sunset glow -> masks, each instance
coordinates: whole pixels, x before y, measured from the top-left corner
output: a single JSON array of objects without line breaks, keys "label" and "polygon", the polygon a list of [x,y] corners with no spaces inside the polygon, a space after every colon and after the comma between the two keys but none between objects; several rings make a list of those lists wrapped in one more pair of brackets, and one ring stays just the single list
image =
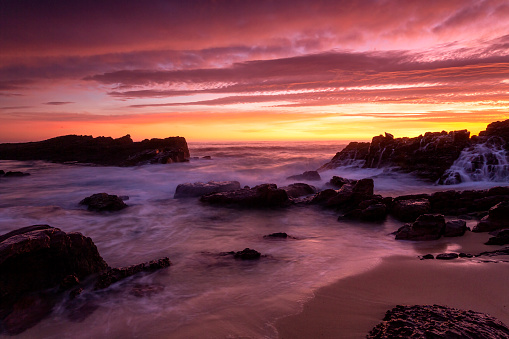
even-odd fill
[{"label": "sunset glow", "polygon": [[0,142],[35,141],[68,134],[104,135],[118,137],[129,133],[134,140],[182,135],[189,141],[227,140],[366,140],[386,131],[398,136],[415,136],[428,131],[467,129],[476,134],[490,122],[509,118],[509,3],[505,0],[450,0],[410,1],[345,0],[341,1],[156,1],[148,3],[136,1],[76,2],[1,1],[0,9]]}]

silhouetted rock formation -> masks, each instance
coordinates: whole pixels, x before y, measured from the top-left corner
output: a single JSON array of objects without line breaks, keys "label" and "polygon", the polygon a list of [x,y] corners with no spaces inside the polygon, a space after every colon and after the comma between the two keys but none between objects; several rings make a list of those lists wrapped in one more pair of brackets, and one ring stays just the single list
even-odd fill
[{"label": "silhouetted rock formation", "polygon": [[316,193],[317,189],[313,186],[309,185],[305,183],[295,183],[287,186],[281,187],[279,188],[286,191],[288,196],[291,198],[295,198]]},{"label": "silhouetted rock formation", "polygon": [[179,184],[176,188],[174,198],[181,198],[198,197],[209,194],[215,193],[232,191],[236,190],[241,189],[240,183],[237,181],[210,181],[207,183],[200,182]]},{"label": "silhouetted rock formation", "polygon": [[202,196],[200,200],[207,203],[226,206],[230,205],[251,208],[278,207],[287,206],[290,202],[287,194],[285,190],[277,188],[277,185],[273,184],[263,184],[250,188],[245,188],[238,190],[227,192],[216,193],[208,195]]},{"label": "silhouetted rock formation", "polygon": [[411,224],[407,224],[398,229],[395,233],[396,235],[396,240],[416,240],[420,241],[425,240],[435,240],[440,238],[444,234],[446,225],[445,219],[443,215],[424,214],[419,216],[416,221]]},{"label": "silhouetted rock formation", "polygon": [[0,160],[43,160],[55,162],[72,162],[114,166],[131,166],[152,163],[167,163],[188,161],[190,156],[185,137],[172,137],[164,139],[147,139],[140,142],[133,142],[129,135],[116,139],[109,137],[101,137],[66,135],[38,142],[20,143],[8,143],[0,144]]},{"label": "silhouetted rock formation", "polygon": [[287,176],[287,180],[293,180],[312,181],[318,181],[322,179],[317,171],[307,171],[303,173],[304,174],[295,175],[288,177]]},{"label": "silhouetted rock formation", "polygon": [[129,206],[124,203],[122,198],[115,195],[110,195],[106,193],[97,193],[82,200],[79,204],[86,205],[89,211],[116,211],[121,210]]},{"label": "silhouetted rock formation", "polygon": [[[489,124],[486,130],[480,133],[479,137],[470,137],[470,132],[463,130],[447,132],[428,132],[415,138],[395,138],[389,133],[373,137],[371,143],[363,143],[353,142],[339,152],[327,163],[320,167],[318,172],[343,166],[355,166],[367,168],[374,168],[389,167],[414,174],[422,178],[445,184],[459,183],[464,180],[478,180],[509,181],[509,160],[506,152],[500,152],[504,148],[509,151],[509,120]],[[462,159],[459,163],[455,163],[461,155]],[[454,164],[457,169],[450,169]]]},{"label": "silhouetted rock formation", "polygon": [[367,336],[368,339],[416,338],[509,338],[509,328],[494,317],[481,313],[470,310],[466,311],[439,305],[425,305],[403,306],[399,305],[388,311],[383,319],[383,322],[374,327]]},{"label": "silhouetted rock formation", "polygon": [[0,177],[10,178],[11,177],[19,177],[30,176],[30,173],[28,173],[17,171],[11,171],[5,172],[2,170],[0,170]]}]

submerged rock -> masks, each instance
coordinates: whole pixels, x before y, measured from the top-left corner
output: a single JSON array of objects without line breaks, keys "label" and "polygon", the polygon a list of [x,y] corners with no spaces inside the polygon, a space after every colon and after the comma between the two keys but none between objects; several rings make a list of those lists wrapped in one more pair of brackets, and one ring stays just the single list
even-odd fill
[{"label": "submerged rock", "polygon": [[414,223],[405,225],[400,228],[395,232],[396,236],[396,240],[414,240],[418,241],[427,240],[435,240],[440,238],[444,232],[446,224],[444,216],[442,215],[425,214],[420,216]]},{"label": "submerged rock", "polygon": [[206,183],[200,182],[179,184],[176,189],[174,196],[174,198],[179,198],[198,197],[209,194],[223,192],[227,192],[236,190],[241,189],[240,183],[237,181],[210,181]]},{"label": "submerged rock", "polygon": [[282,189],[278,189],[276,184],[263,184],[250,188],[245,188],[238,190],[227,192],[215,193],[208,195],[202,196],[200,200],[203,202],[213,204],[226,206],[231,205],[236,206],[253,208],[276,207],[280,207],[287,206],[290,202],[286,191]]},{"label": "submerged rock", "polygon": [[115,195],[110,195],[106,193],[97,193],[84,199],[79,203],[82,205],[86,205],[89,211],[116,211],[121,210],[129,206],[124,203],[122,198]]},{"label": "submerged rock", "polygon": [[466,311],[439,305],[425,305],[403,306],[399,305],[387,312],[382,322],[374,327],[367,336],[368,339],[416,338],[502,338],[509,338],[509,328],[504,324],[492,316],[470,310]]},{"label": "submerged rock", "polygon": [[224,252],[219,254],[222,255],[232,255],[235,259],[246,260],[256,260],[261,258],[261,253],[253,249],[247,248],[243,249],[245,250],[234,252],[236,251]]},{"label": "submerged rock", "polygon": [[294,180],[313,181],[318,181],[322,179],[317,171],[307,171],[302,174],[296,175],[295,175],[288,177],[287,176],[287,180]]}]

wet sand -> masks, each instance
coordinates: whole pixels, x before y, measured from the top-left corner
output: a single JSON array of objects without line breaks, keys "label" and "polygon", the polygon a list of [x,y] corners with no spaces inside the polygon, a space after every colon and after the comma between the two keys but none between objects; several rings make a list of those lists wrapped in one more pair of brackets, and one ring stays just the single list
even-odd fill
[{"label": "wet sand", "polygon": [[[364,338],[374,326],[382,320],[386,311],[399,304],[405,305],[424,304],[438,304],[461,309],[467,309],[490,314],[509,326],[509,263],[499,261],[508,257],[495,257],[490,259],[497,262],[482,262],[478,259],[458,259],[449,261],[437,260],[421,260],[417,257],[394,256],[386,258],[376,267],[359,275],[348,277],[316,291],[315,297],[306,303],[301,313],[278,320],[276,325],[280,338]],[[482,244],[488,236],[484,234],[468,234],[462,239],[456,237],[453,241],[457,243],[458,252],[477,253],[486,250],[496,250],[502,246],[486,246]]]}]

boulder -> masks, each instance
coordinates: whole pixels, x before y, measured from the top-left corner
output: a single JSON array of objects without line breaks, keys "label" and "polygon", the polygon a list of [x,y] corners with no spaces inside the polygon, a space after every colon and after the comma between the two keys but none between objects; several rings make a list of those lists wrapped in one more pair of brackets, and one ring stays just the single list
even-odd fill
[{"label": "boulder", "polygon": [[494,237],[489,238],[487,242],[484,244],[489,245],[504,245],[509,244],[509,229],[499,231]]},{"label": "boulder", "polygon": [[200,182],[179,184],[176,189],[174,196],[174,198],[183,198],[198,197],[209,194],[223,192],[227,192],[236,190],[241,189],[240,183],[237,181],[210,181],[206,183]]},{"label": "boulder", "polygon": [[288,177],[287,176],[287,180],[293,180],[312,181],[317,181],[321,180],[320,174],[316,171],[307,171],[302,174],[296,175],[295,175]]},{"label": "boulder", "polygon": [[473,232],[488,232],[496,230],[505,228],[509,228],[509,201],[503,201],[489,209],[488,215],[482,218],[480,222],[474,227]]},{"label": "boulder", "polygon": [[367,336],[368,339],[416,338],[446,338],[450,339],[461,338],[509,338],[509,328],[500,321],[493,317],[488,315],[470,310],[467,311],[438,305],[425,305],[403,306],[399,305],[391,310],[387,311],[382,322],[374,327]]},{"label": "boulder", "polygon": [[317,189],[313,186],[309,185],[305,183],[296,183],[283,187],[281,187],[281,189],[285,190],[290,198],[295,198],[299,197],[316,193]]},{"label": "boulder", "polygon": [[218,205],[231,205],[243,207],[257,208],[270,207],[281,207],[289,205],[289,199],[285,190],[277,188],[277,185],[273,184],[262,184],[251,188],[245,188],[238,190],[227,192],[215,193],[203,196],[199,199],[203,202]]},{"label": "boulder", "polygon": [[128,207],[121,198],[116,195],[110,195],[106,193],[97,193],[84,199],[79,203],[82,205],[86,205],[89,211],[116,211],[121,210]]},{"label": "boulder", "polygon": [[444,237],[452,237],[463,236],[467,230],[466,221],[462,220],[450,220],[452,221],[447,221],[445,226]]},{"label": "boulder", "polygon": [[347,179],[342,177],[337,176],[333,176],[328,183],[328,185],[339,189],[340,188],[344,185],[347,184],[355,184],[356,182],[356,180]]},{"label": "boulder", "polygon": [[416,220],[419,216],[430,212],[430,203],[427,198],[411,199],[400,199],[396,198],[393,203],[391,213],[395,218],[401,221],[412,221]]},{"label": "boulder", "polygon": [[415,240],[419,241],[424,240],[435,240],[440,238],[444,232],[445,228],[445,219],[443,215],[424,214],[419,216],[415,222],[411,224],[407,224],[403,226],[395,232],[396,236],[396,240]]}]

